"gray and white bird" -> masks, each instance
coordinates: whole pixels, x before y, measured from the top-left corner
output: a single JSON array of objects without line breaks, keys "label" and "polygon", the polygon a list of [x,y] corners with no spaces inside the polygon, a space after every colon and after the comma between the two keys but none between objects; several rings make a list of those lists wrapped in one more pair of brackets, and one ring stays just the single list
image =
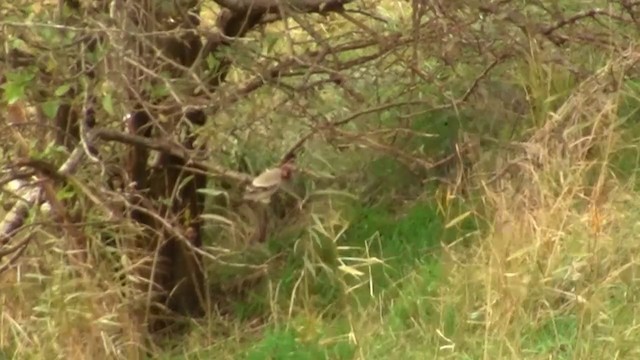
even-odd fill
[{"label": "gray and white bird", "polygon": [[284,163],[280,167],[268,169],[253,179],[251,183],[247,185],[244,196],[244,199],[268,204],[273,194],[277,192],[285,182],[291,179],[294,168],[294,166],[289,163]]}]

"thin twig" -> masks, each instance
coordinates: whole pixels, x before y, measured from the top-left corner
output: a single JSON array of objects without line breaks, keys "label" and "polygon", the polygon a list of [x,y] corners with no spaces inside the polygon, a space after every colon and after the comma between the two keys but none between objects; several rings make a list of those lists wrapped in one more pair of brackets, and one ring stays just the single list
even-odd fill
[{"label": "thin twig", "polygon": [[25,240],[21,242],[22,246],[18,248],[17,249],[9,259],[6,263],[0,266],[0,274],[4,273],[6,271],[12,267],[15,263],[22,255],[26,250],[33,237],[32,235],[29,235]]}]

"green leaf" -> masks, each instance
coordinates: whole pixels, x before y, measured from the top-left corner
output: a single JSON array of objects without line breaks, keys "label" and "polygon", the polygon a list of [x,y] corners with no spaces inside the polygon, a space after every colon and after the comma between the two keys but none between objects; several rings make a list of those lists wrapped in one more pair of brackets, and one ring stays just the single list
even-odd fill
[{"label": "green leaf", "polygon": [[45,27],[41,27],[39,32],[42,37],[44,41],[51,44],[56,42],[58,36],[57,35],[53,28]]},{"label": "green leaf", "polygon": [[267,52],[271,52],[275,46],[282,37],[281,35],[274,33],[270,32],[265,35],[266,50]]},{"label": "green leaf", "polygon": [[17,49],[23,49],[28,48],[28,47],[24,40],[16,37],[14,38],[10,38],[9,40],[9,44],[10,48]]},{"label": "green leaf", "polygon": [[163,84],[157,84],[157,85],[152,86],[150,96],[151,94],[152,99],[159,99],[164,97],[170,94],[169,89]]},{"label": "green leaf", "polygon": [[4,93],[3,97],[8,104],[12,104],[20,100],[24,97],[25,93],[25,88],[22,83],[14,82],[9,82],[3,85]]},{"label": "green leaf", "polygon": [[60,86],[55,90],[54,94],[59,97],[67,93],[71,87],[71,85],[69,84],[64,84]]},{"label": "green leaf", "polygon": [[50,118],[53,119],[55,116],[57,112],[58,108],[60,104],[60,101],[56,100],[49,100],[42,105],[42,109],[45,115]]},{"label": "green leaf", "polygon": [[102,97],[102,105],[104,109],[108,114],[113,116],[115,113],[113,106],[113,100],[111,94],[107,93]]},{"label": "green leaf", "polygon": [[210,53],[208,55],[206,60],[208,67],[209,70],[216,70],[218,67],[220,63],[217,57]]},{"label": "green leaf", "polygon": [[75,192],[74,192],[72,187],[68,186],[64,187],[58,191],[58,199],[61,200],[66,200],[71,198],[74,196]]},{"label": "green leaf", "polygon": [[[31,81],[35,76],[35,69],[25,69],[19,71],[6,73],[7,80],[10,82],[13,82],[25,84]],[[33,70],[31,71],[28,70]]]},{"label": "green leaf", "polygon": [[35,69],[27,69],[18,71],[6,73],[7,82],[1,86],[5,91],[4,98],[10,105],[21,99],[24,98],[26,89],[35,76]]}]

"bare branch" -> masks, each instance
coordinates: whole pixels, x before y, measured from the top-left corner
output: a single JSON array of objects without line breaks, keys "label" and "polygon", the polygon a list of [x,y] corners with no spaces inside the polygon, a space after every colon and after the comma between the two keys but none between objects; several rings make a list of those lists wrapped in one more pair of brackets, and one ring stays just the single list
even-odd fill
[{"label": "bare branch", "polygon": [[303,13],[324,13],[342,10],[344,5],[354,0],[290,0],[282,4],[280,1],[274,0],[215,0],[216,3],[222,7],[237,12],[255,11],[262,12],[277,12],[278,6],[283,6],[295,11]]},{"label": "bare branch", "polygon": [[[34,236],[30,235],[28,237],[19,243],[19,244],[12,248],[15,252],[13,254],[6,263],[0,266],[0,275],[6,271],[11,268],[11,267],[26,250],[33,237]],[[0,258],[2,255],[0,253]]]},{"label": "bare branch", "polygon": [[[352,114],[345,118],[313,129],[298,140],[282,157],[280,163],[283,164],[296,156],[296,154],[308,140],[321,131],[330,130],[346,124],[364,115],[382,111],[392,108],[401,106],[410,105],[423,104],[422,100],[417,102],[398,102],[382,104],[376,107],[372,107]],[[506,54],[494,60],[491,64],[490,64],[477,76],[469,87],[462,96],[451,104],[444,105],[438,109],[460,105],[467,101],[479,84],[489,73],[493,69],[502,62],[511,56],[511,54]],[[436,163],[434,166],[439,166],[443,160]],[[437,110],[432,108],[430,111]]]},{"label": "bare branch", "polygon": [[185,160],[186,166],[191,166],[211,172],[215,175],[241,183],[249,181],[253,178],[246,174],[227,169],[217,165],[211,165],[196,159],[193,155],[191,151],[175,143],[169,141],[157,139],[152,139],[144,137],[106,129],[95,129],[90,136],[94,139],[100,139],[106,141],[113,141],[126,144],[140,146],[165,153]]},{"label": "bare branch", "polygon": [[619,20],[624,21],[624,20],[608,11],[603,9],[595,8],[589,10],[580,12],[568,18],[562,20],[553,25],[548,27],[541,31],[541,35],[547,36],[551,35],[555,31],[561,28],[575,23],[585,18],[595,18],[601,15]]},{"label": "bare branch", "polygon": [[[43,194],[42,188],[38,187],[28,192],[22,200],[17,202],[14,206],[6,215],[2,222],[0,222],[0,246],[6,245],[22,226],[30,210],[33,206],[41,201]],[[58,173],[64,175],[68,175],[75,172],[85,153],[83,147],[77,147],[63,165],[58,169]]]}]

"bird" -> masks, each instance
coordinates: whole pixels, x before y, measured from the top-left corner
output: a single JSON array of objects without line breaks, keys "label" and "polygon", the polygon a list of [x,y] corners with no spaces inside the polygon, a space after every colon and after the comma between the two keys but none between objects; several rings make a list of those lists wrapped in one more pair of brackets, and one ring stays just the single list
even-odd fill
[{"label": "bird", "polygon": [[278,167],[268,169],[263,172],[252,180],[251,184],[248,184],[245,190],[244,199],[259,202],[266,204],[270,202],[272,195],[278,191],[283,184],[291,179],[295,168],[293,164],[287,162]]}]

